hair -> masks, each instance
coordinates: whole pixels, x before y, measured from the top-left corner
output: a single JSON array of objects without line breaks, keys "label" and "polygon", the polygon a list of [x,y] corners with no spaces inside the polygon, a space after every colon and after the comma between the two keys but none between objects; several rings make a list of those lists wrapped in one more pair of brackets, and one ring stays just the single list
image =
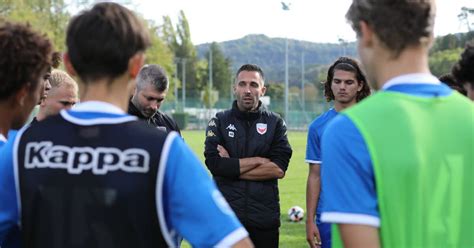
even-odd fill
[{"label": "hair", "polygon": [[358,84],[362,84],[362,88],[357,94],[356,100],[358,102],[362,100],[371,94],[371,91],[365,76],[360,67],[359,63],[354,59],[347,57],[340,57],[330,66],[328,70],[326,82],[324,84],[324,94],[326,98],[327,102],[329,102],[335,99],[331,88],[335,70],[341,70],[351,72],[355,74]]},{"label": "hair", "polygon": [[467,44],[465,49],[461,55],[461,57],[459,61],[454,65],[452,69],[452,73],[456,80],[463,84],[468,83],[470,83],[473,88],[474,86],[474,41],[473,43]]},{"label": "hair", "polygon": [[254,71],[259,73],[261,77],[262,81],[262,83],[263,85],[265,80],[264,77],[264,73],[262,69],[258,65],[252,64],[243,64],[238,70],[235,76],[237,78],[240,73],[240,72],[245,71]]},{"label": "hair", "polygon": [[51,63],[52,68],[57,69],[60,65],[62,61],[61,53],[57,51],[52,53],[52,65]]},{"label": "hair", "polygon": [[52,89],[58,88],[62,86],[63,85],[73,86],[73,87],[77,88],[77,84],[74,79],[69,76],[66,72],[61,70],[56,69],[52,71],[49,80]]},{"label": "hair", "polygon": [[439,77],[439,80],[447,85],[451,88],[466,96],[467,94],[467,92],[461,84],[456,80],[452,74],[448,73]]},{"label": "hair", "polygon": [[347,19],[359,37],[361,32],[359,21],[364,21],[373,29],[377,36],[386,47],[392,51],[394,56],[398,57],[401,52],[406,48],[412,46],[417,46],[423,44],[429,45],[433,38],[434,21],[436,8],[433,0],[353,0],[353,1],[346,15]]},{"label": "hair", "polygon": [[36,89],[40,79],[45,70],[51,66],[52,45],[45,35],[41,35],[33,31],[29,24],[18,24],[5,21],[0,23],[0,100],[4,100],[15,93],[27,84],[33,85],[32,89]]},{"label": "hair", "polygon": [[107,78],[110,79],[116,78],[126,72],[130,58],[140,51],[145,51],[151,44],[148,31],[140,20],[129,10],[117,3],[97,3],[92,9],[82,12],[72,19],[68,27],[66,40],[69,56],[72,64],[79,77],[87,84],[90,81]]},{"label": "hair", "polygon": [[157,91],[162,92],[168,89],[169,83],[165,70],[160,66],[155,64],[151,64],[149,65],[144,65],[140,70],[137,77],[137,88],[139,91],[143,89],[146,84],[150,84],[154,86]]}]

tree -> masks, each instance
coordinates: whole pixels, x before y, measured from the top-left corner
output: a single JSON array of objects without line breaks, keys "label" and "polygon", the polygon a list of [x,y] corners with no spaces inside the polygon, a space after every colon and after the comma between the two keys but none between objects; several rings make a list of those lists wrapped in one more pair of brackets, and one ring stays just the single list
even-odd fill
[{"label": "tree", "polygon": [[146,52],[146,64],[157,64],[163,67],[167,73],[170,83],[169,90],[167,94],[167,100],[170,101],[175,99],[174,91],[173,90],[177,80],[172,80],[174,74],[176,70],[173,60],[174,60],[174,55],[170,49],[158,34],[159,27],[155,25],[153,21],[149,20],[150,21],[146,21],[150,34],[151,40],[151,46]]},{"label": "tree", "polygon": [[472,24],[469,18],[471,16],[469,15],[474,15],[474,8],[463,7],[461,8],[461,12],[458,16],[459,21],[467,26],[469,32],[470,30],[471,32],[471,24]]},{"label": "tree", "polygon": [[181,11],[178,19],[176,43],[168,44],[174,48],[172,50],[177,58],[185,59],[185,65],[182,63],[178,64],[179,71],[185,70],[186,82],[186,91],[189,96],[193,96],[195,97],[199,96],[200,90],[204,88],[199,82],[198,78],[201,76],[197,74],[196,66],[198,61],[196,49],[193,44],[191,40],[191,36],[190,31],[189,24],[185,15],[183,11]]},{"label": "tree", "polygon": [[458,60],[461,53],[463,49],[461,48],[457,48],[455,49],[440,51],[433,53],[429,58],[429,64],[431,72],[436,76],[440,76],[446,73],[450,73],[452,67],[456,62]]},{"label": "tree", "polygon": [[45,33],[52,42],[57,51],[64,51],[65,45],[65,31],[66,25],[70,17],[69,13],[66,9],[67,6],[63,0],[26,0],[22,1],[4,0],[0,0],[0,15],[6,19],[6,20],[23,23],[28,23],[36,30],[40,32]]},{"label": "tree", "polygon": [[209,80],[210,53],[212,51],[212,72],[213,88],[217,90],[220,96],[224,98],[230,98],[231,80],[232,75],[231,68],[231,60],[225,56],[217,42],[213,42],[209,47],[210,50],[206,53],[207,71],[202,79],[202,85],[207,84]]}]

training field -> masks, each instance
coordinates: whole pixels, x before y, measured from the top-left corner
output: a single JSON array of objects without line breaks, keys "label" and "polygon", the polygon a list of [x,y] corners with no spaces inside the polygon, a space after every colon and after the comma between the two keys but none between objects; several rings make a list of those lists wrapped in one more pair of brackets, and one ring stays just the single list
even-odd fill
[{"label": "training field", "polygon": [[[293,154],[285,177],[279,181],[281,213],[280,242],[280,247],[286,248],[301,247],[308,247],[305,238],[305,220],[298,223],[289,222],[287,216],[287,210],[292,206],[297,205],[305,209],[305,203],[306,181],[308,169],[308,165],[304,163],[305,152],[306,148],[306,132],[295,132],[288,132],[288,138],[293,150]],[[183,131],[182,134],[187,144],[189,145],[204,164],[204,157],[203,153],[204,149],[205,130],[200,131]],[[183,247],[189,247],[189,244],[184,244]]]}]

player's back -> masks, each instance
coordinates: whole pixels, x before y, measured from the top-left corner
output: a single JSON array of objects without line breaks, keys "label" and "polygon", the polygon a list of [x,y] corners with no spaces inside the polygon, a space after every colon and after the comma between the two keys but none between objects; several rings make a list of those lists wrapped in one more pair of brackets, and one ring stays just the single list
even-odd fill
[{"label": "player's back", "polygon": [[137,121],[131,116],[112,112],[62,111],[61,115],[44,120],[20,133],[15,145],[17,153],[13,160],[18,162],[18,177],[21,207],[22,231],[24,246],[29,247],[164,247],[166,244],[160,230],[157,206],[155,199],[160,196],[157,181],[161,151],[166,138],[166,134]]}]

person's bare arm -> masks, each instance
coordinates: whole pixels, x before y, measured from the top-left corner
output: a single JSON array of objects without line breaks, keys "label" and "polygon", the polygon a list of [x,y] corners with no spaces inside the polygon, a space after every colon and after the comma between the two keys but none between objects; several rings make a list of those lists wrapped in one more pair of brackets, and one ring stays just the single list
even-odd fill
[{"label": "person's bare arm", "polygon": [[231,246],[234,248],[250,248],[254,247],[254,246],[249,237],[245,237],[247,238],[242,239],[233,245]]},{"label": "person's bare arm", "polygon": [[272,162],[267,162],[247,171],[240,176],[241,179],[258,181],[263,180],[278,179],[283,178],[285,174],[281,168],[279,166]]},{"label": "person's bare arm", "polygon": [[309,171],[307,180],[306,197],[306,207],[307,211],[306,226],[306,238],[310,248],[317,248],[321,247],[321,239],[319,231],[317,226],[314,221],[319,198],[321,185],[320,174],[320,164],[316,164],[310,163],[309,167]]},{"label": "person's bare arm", "polygon": [[339,224],[339,229],[343,243],[344,243],[344,247],[349,248],[358,248],[362,247],[367,248],[380,248],[379,232],[377,227],[367,226],[368,225],[350,224]]}]

